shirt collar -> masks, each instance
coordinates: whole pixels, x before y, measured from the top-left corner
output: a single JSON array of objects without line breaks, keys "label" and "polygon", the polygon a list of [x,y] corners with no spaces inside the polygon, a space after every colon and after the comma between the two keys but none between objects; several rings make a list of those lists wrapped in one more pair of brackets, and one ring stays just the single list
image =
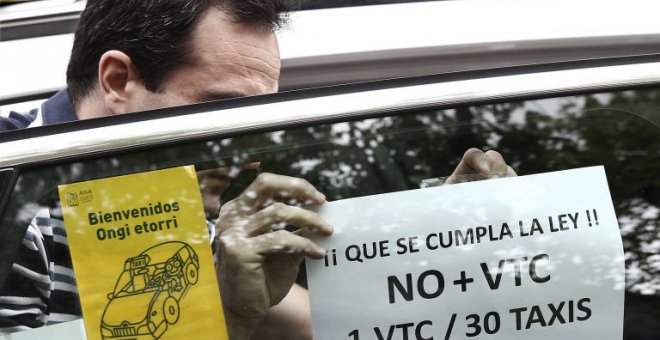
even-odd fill
[{"label": "shirt collar", "polygon": [[63,123],[78,120],[78,119],[69,96],[67,88],[60,91],[42,104],[42,110],[43,124],[46,125]]}]

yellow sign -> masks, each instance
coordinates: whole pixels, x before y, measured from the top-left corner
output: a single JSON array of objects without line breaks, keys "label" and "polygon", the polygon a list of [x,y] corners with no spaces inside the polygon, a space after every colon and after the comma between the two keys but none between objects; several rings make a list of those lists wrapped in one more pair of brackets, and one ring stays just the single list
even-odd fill
[{"label": "yellow sign", "polygon": [[194,167],[187,166],[150,172],[64,185],[58,187],[81,303],[86,331],[89,339],[128,339],[138,338],[185,339],[228,339],[218,287],[206,221]]}]

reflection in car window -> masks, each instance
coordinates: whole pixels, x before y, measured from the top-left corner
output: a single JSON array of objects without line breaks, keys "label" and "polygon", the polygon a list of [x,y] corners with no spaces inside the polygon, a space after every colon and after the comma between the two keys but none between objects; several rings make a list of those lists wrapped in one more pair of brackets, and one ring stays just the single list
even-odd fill
[{"label": "reflection in car window", "polygon": [[[660,89],[646,89],[464,107],[429,109],[377,118],[328,124],[200,142],[152,150],[113,155],[82,162],[37,168],[24,172],[17,183],[13,196],[3,216],[3,227],[14,229],[18,236],[25,232],[25,227],[42,207],[59,208],[56,187],[60,184],[191,164],[199,170],[227,167],[224,175],[231,184],[222,193],[220,199],[223,203],[238,195],[260,171],[305,178],[332,200],[419,188],[421,182],[426,179],[449,175],[466,149],[473,147],[499,150],[520,175],[604,164],[624,243],[626,268],[625,339],[658,338],[660,333],[656,323],[660,318],[660,184],[657,175],[660,171],[660,114]],[[259,168],[245,166],[259,161]],[[305,284],[304,272],[298,281]]]}]

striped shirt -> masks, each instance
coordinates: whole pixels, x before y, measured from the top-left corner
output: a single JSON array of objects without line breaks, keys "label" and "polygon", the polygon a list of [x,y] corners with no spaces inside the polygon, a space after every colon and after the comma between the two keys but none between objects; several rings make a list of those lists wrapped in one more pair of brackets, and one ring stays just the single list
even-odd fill
[{"label": "striped shirt", "polygon": [[[80,318],[81,312],[76,285],[63,222],[56,212],[60,210],[42,207],[31,221],[12,265],[11,272],[6,282],[0,289],[0,333],[9,333]],[[50,124],[55,124],[78,120],[66,90],[59,92],[45,102],[40,107],[23,114],[12,112],[6,117],[0,117],[0,131],[13,130]]]},{"label": "striped shirt", "polygon": [[66,232],[61,218],[52,218],[52,209],[42,208],[31,221],[15,259],[8,280],[0,292],[0,332],[8,333],[76,319],[81,315],[77,290],[66,238]]}]

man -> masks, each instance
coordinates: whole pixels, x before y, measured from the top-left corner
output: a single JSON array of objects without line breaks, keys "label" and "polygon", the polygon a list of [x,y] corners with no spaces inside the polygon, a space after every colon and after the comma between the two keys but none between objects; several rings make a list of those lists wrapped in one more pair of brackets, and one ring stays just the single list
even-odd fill
[{"label": "man", "polygon": [[[80,20],[67,73],[68,89],[57,94],[38,109],[26,115],[13,115],[0,121],[0,130],[12,129],[120,114],[212,100],[277,92],[280,67],[279,51],[274,31],[281,23],[282,15],[290,9],[285,0],[134,0],[89,0]],[[305,237],[284,231],[271,232],[271,224],[285,223],[309,229],[322,235],[330,235],[333,229],[315,213],[280,202],[295,201],[306,204],[324,204],[325,196],[304,180],[263,173],[236,199],[223,206],[216,225],[219,281],[229,333],[232,340],[243,339],[311,338],[307,291],[293,283],[298,266],[304,257],[322,258],[325,251]],[[38,247],[40,240],[55,242],[53,258],[42,259],[53,268],[43,268],[41,278],[48,281],[48,274],[54,272],[56,277],[68,277],[70,281],[66,289],[56,283],[47,291],[38,290],[39,301],[31,300],[37,312],[0,310],[0,328],[17,330],[70,319],[80,314],[65,238],[53,238],[53,229],[64,233],[64,227],[48,214],[35,218],[24,243]],[[496,172],[514,174],[499,154],[471,149],[465,155],[453,175]],[[11,282],[0,293],[0,305],[11,288]]]}]

